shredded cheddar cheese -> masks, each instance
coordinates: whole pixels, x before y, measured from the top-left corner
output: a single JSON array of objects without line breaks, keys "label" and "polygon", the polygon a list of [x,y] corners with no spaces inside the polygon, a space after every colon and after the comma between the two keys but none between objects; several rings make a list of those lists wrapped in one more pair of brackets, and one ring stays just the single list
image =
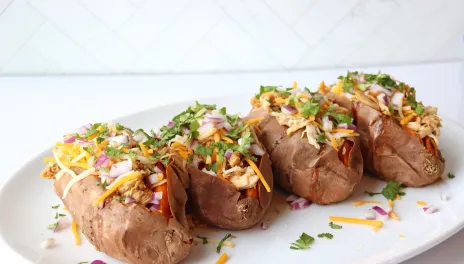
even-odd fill
[{"label": "shredded cheddar cheese", "polygon": [[78,247],[81,243],[80,235],[79,235],[78,231],[78,227],[76,223],[76,222],[73,221],[72,224],[72,230],[75,240],[76,247],[77,245]]},{"label": "shredded cheddar cheese", "polygon": [[398,216],[397,216],[392,210],[389,214],[390,217],[395,220],[399,221],[400,220]]},{"label": "shredded cheddar cheese", "polygon": [[337,151],[338,151],[338,148],[337,143],[335,137],[332,137],[331,140],[331,144],[333,148]]},{"label": "shredded cheddar cheese", "polygon": [[286,104],[286,99],[282,98],[277,98],[276,97],[275,102],[281,104]]},{"label": "shredded cheddar cheese", "polygon": [[215,142],[219,142],[221,138],[219,134],[220,133],[215,133],[214,136],[214,140]]},{"label": "shredded cheddar cheese", "polygon": [[393,209],[393,201],[391,200],[388,201],[388,206]]},{"label": "shredded cheddar cheese", "polygon": [[398,193],[396,196],[396,200],[401,200],[401,197]]},{"label": "shredded cheddar cheese", "polygon": [[375,220],[369,220],[357,218],[352,218],[333,216],[329,216],[329,220],[333,222],[351,223],[356,224],[368,225],[376,227],[382,227],[383,225],[383,221]]},{"label": "shredded cheddar cheese", "polygon": [[253,169],[260,179],[262,183],[267,191],[268,192],[272,191],[259,169],[253,161],[248,158],[245,158],[245,159],[247,162]]},{"label": "shredded cheddar cheese", "polygon": [[228,143],[233,144],[233,140],[229,138],[222,135],[221,134],[221,139],[227,142]]},{"label": "shredded cheddar cheese", "polygon": [[346,129],[334,129],[330,132],[334,133],[337,132],[343,133],[347,133],[349,134],[354,133],[354,130]]},{"label": "shredded cheddar cheese", "polygon": [[382,202],[375,200],[353,200],[352,203],[354,203],[356,207],[363,206],[361,205],[368,204],[379,204]]},{"label": "shredded cheddar cheese", "polygon": [[219,258],[217,262],[216,260],[216,264],[223,264],[227,261],[228,257],[229,256],[225,253],[223,253]]},{"label": "shredded cheddar cheese", "polygon": [[249,125],[260,121],[264,119],[264,117],[257,117],[259,118],[255,118],[247,121],[244,123]]},{"label": "shredded cheddar cheese", "polygon": [[293,83],[292,88],[296,89],[298,86],[297,81],[293,81]]},{"label": "shredded cheddar cheese", "polygon": [[121,177],[110,185],[108,190],[93,202],[93,206],[96,206],[102,202],[107,198],[114,192],[123,184],[129,181],[137,178],[140,177],[140,173],[138,172],[131,171],[125,175],[124,174],[120,176]]},{"label": "shredded cheddar cheese", "polygon": [[92,166],[89,165],[85,163],[68,162],[62,162],[62,164],[68,167],[77,167],[87,169],[91,168]]},{"label": "shredded cheddar cheese", "polygon": [[412,119],[412,118],[416,116],[416,113],[412,113],[402,119],[401,121],[400,119],[400,124],[403,125],[405,125],[409,123]]},{"label": "shredded cheddar cheese", "polygon": [[139,145],[145,157],[148,157],[149,155],[147,147],[142,143],[140,144]]},{"label": "shredded cheddar cheese", "polygon": [[418,200],[420,201],[415,202],[420,206],[426,206],[427,204],[428,203]]},{"label": "shredded cheddar cheese", "polygon": [[49,163],[55,163],[55,158],[51,157],[47,157],[43,159],[44,162]]}]

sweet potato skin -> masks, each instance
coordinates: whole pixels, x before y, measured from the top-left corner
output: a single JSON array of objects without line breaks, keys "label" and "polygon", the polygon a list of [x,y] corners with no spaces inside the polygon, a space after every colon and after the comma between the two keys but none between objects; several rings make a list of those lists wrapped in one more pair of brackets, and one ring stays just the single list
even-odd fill
[{"label": "sweet potato skin", "polygon": [[345,97],[338,95],[331,95],[331,99],[342,106],[353,111],[357,127],[357,131],[360,135],[362,151],[366,170],[375,176],[383,180],[400,182],[410,187],[420,187],[432,184],[440,178],[444,171],[445,165],[445,161],[439,150],[436,150],[436,155],[429,151],[418,136],[409,133],[389,117],[366,105],[358,102],[352,102]]},{"label": "sweet potato skin", "polygon": [[[137,204],[124,205],[120,202],[109,198],[99,206],[92,206],[93,201],[105,192],[102,187],[95,184],[99,179],[95,176],[90,176],[72,186],[71,191],[62,201],[83,233],[96,249],[103,252],[112,257],[131,264],[177,263],[186,257],[191,249],[191,237],[189,233],[185,212],[185,205],[187,198],[185,189],[170,165],[167,169],[168,187],[168,197],[173,217],[168,219],[160,213],[153,213]],[[70,175],[66,174],[54,182],[55,192],[61,198],[65,187],[71,179]],[[76,168],[72,168],[77,174],[83,170]]]},{"label": "sweet potato skin", "polygon": [[250,196],[241,199],[241,193],[232,184],[198,170],[195,166],[188,164],[187,169],[190,175],[190,191],[191,208],[194,216],[208,224],[216,226],[221,228],[233,230],[241,230],[249,228],[260,222],[270,204],[272,198],[273,176],[269,156],[266,154],[262,156],[259,166],[261,172],[271,188],[271,192],[268,193],[260,181],[258,185],[258,198]]},{"label": "sweet potato skin", "polygon": [[329,204],[339,202],[348,198],[353,192],[356,186],[361,180],[363,173],[363,162],[360,147],[359,139],[355,137],[347,139],[353,143],[348,155],[348,166],[345,166],[338,156],[338,152],[327,144],[321,144],[320,151],[307,142],[306,138],[301,138],[301,131],[296,132],[290,136],[286,134],[286,127],[280,125],[275,118],[271,116],[264,109],[253,109],[248,118],[265,117],[260,123],[261,133],[259,137],[269,154],[271,159],[274,174],[275,184],[286,191],[305,198],[319,204]]}]

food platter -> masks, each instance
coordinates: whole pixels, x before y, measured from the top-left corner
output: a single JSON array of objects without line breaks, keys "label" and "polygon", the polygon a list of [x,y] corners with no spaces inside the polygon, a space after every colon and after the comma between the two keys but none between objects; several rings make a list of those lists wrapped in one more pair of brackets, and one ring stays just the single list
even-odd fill
[{"label": "food platter", "polygon": [[[362,217],[369,205],[357,207],[353,205],[352,200],[370,199],[363,191],[380,191],[385,186],[384,182],[365,176],[353,195],[346,201],[337,204],[324,206],[313,204],[303,210],[291,211],[289,205],[285,202],[286,194],[277,191],[265,218],[268,227],[265,231],[259,225],[251,229],[243,231],[229,231],[214,229],[196,229],[192,234],[219,239],[230,232],[234,237],[235,248],[224,247],[230,258],[227,263],[249,263],[256,262],[279,263],[283,262],[302,263],[309,261],[323,261],[327,263],[397,263],[414,256],[445,240],[464,226],[464,194],[460,191],[464,186],[464,182],[460,176],[464,171],[461,160],[464,155],[464,143],[458,140],[464,131],[460,126],[444,118],[440,146],[446,161],[446,170],[441,182],[422,188],[407,188],[401,200],[395,202],[395,211],[401,220],[387,220],[381,229],[375,232],[368,226],[344,224],[342,229],[334,230],[329,227],[329,216]],[[71,228],[64,228],[60,232],[54,233],[46,228],[53,221],[57,212],[67,214],[60,209],[55,210],[50,207],[61,202],[53,191],[53,184],[38,177],[43,167],[43,158],[49,155],[51,150],[47,150],[42,154],[28,162],[13,176],[0,193],[0,208],[2,215],[0,222],[0,237],[14,250],[31,263],[76,263],[101,259],[108,263],[121,263],[96,251],[91,244],[85,240],[80,247],[75,247]],[[193,101],[189,101],[152,109],[114,120],[131,126],[149,129],[165,123],[173,116],[190,105]],[[203,103],[214,103],[220,106],[226,106],[229,111],[247,113],[249,107],[248,94],[203,100]],[[213,244],[197,244],[184,263],[214,263],[219,257]],[[290,250],[290,244],[300,237],[302,231],[316,238],[310,249],[298,251]],[[425,214],[423,209],[416,202],[420,200],[437,207],[439,212],[432,214]],[[41,241],[50,237],[56,239],[56,245],[50,249],[41,249]],[[317,238],[319,233],[330,233],[334,236],[332,240]],[[449,172],[453,172],[457,178],[449,179],[445,176]],[[450,198],[445,201],[441,199],[442,192]],[[383,197],[376,197],[383,202],[387,202]]]}]

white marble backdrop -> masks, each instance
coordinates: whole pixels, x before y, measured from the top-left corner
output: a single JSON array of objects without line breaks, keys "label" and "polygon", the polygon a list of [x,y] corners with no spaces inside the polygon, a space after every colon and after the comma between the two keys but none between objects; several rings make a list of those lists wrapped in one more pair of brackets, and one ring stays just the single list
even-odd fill
[{"label": "white marble backdrop", "polygon": [[287,70],[327,67],[338,67],[452,60],[464,59],[464,0],[0,0],[0,74],[64,74],[87,73],[93,74],[124,73],[158,73]]}]

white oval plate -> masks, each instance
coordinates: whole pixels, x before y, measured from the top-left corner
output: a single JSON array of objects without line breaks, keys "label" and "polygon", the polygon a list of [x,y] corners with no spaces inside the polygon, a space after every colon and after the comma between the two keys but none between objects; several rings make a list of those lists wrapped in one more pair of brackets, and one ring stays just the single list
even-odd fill
[{"label": "white oval plate", "polygon": [[[230,233],[238,237],[232,240],[237,244],[234,248],[223,247],[223,252],[227,252],[230,257],[228,263],[326,263],[398,263],[414,256],[436,245],[460,230],[464,224],[464,177],[464,169],[461,161],[464,156],[464,144],[460,139],[464,133],[464,129],[452,122],[444,118],[440,147],[447,162],[443,182],[419,189],[407,188],[406,195],[399,201],[395,201],[395,210],[401,221],[388,220],[378,232],[374,232],[371,227],[360,225],[342,224],[343,228],[339,230],[330,229],[328,217],[332,215],[351,217],[363,217],[365,210],[370,206],[354,207],[351,201],[358,199],[373,199],[363,194],[364,190],[380,191],[386,183],[366,176],[354,195],[347,201],[339,204],[327,206],[312,205],[302,211],[290,211],[284,200],[284,194],[276,192],[272,206],[266,218],[269,222],[269,229],[264,231],[258,226],[248,230]],[[0,194],[0,236],[10,247],[32,263],[50,263],[75,264],[79,262],[100,259],[110,264],[120,262],[94,250],[93,246],[83,238],[83,244],[77,248],[69,226],[56,234],[46,228],[55,221],[55,212],[64,213],[61,209],[55,210],[50,207],[61,202],[54,193],[51,181],[40,179],[39,175],[44,166],[42,159],[52,153],[49,149],[25,165],[9,180]],[[166,123],[171,117],[187,108],[193,102],[185,102],[152,109],[116,120],[129,127],[149,129]],[[203,103],[215,103],[219,106],[228,106],[228,111],[247,113],[249,109],[248,99],[250,95],[240,95],[204,100]],[[219,256],[214,245],[200,245],[196,246],[184,263],[215,263]],[[297,239],[304,232],[317,239],[309,250],[296,251],[289,249],[290,243]],[[193,234],[221,239],[228,232],[223,230],[215,231],[198,229]],[[425,214],[422,208],[415,203],[418,199],[439,207],[439,212],[429,215]],[[40,247],[41,241],[50,237],[57,240],[54,248],[45,250]],[[332,240],[317,238],[318,234],[328,232],[335,236]],[[451,197],[448,201],[440,201],[440,195],[442,191]],[[446,175],[450,170],[458,176],[450,181]],[[376,200],[386,201],[383,197],[376,196]],[[70,217],[66,216],[65,222],[70,223]]]}]

